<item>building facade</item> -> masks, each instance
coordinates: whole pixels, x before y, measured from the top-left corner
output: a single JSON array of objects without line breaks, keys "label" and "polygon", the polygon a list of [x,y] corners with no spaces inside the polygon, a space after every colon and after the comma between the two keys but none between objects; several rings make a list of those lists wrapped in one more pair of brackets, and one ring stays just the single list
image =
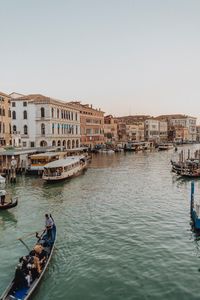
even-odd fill
[{"label": "building facade", "polygon": [[196,141],[196,118],[194,117],[180,114],[177,114],[173,115],[164,115],[157,117],[158,120],[162,120],[167,122],[168,124],[168,139],[175,142],[192,142]]},{"label": "building facade", "polygon": [[152,118],[151,119],[147,119],[145,122],[144,131],[145,129],[145,140],[147,141],[151,141],[156,143],[160,141],[160,136],[159,131],[160,133],[160,128],[159,123],[161,123],[157,120]]},{"label": "building facade", "polygon": [[63,101],[44,96],[43,95],[33,94],[33,95],[11,98],[12,129],[13,137],[13,146],[30,147],[58,147],[64,149],[71,149],[80,147],[80,114],[78,110],[68,103]]},{"label": "building facade", "polygon": [[7,146],[12,145],[11,130],[11,115],[10,102],[10,98],[7,94],[0,92],[0,147],[4,147]]},{"label": "building facade", "polygon": [[104,117],[104,134],[105,142],[107,142],[116,143],[118,140],[118,122],[116,118],[115,119],[112,115],[108,115]]},{"label": "building facade", "polygon": [[96,109],[92,107],[92,105],[85,104],[85,105],[80,103],[81,102],[79,102],[74,101],[69,103],[78,110],[79,110],[80,114],[80,119],[81,145],[93,148],[98,145],[104,144],[104,112],[100,109]]}]

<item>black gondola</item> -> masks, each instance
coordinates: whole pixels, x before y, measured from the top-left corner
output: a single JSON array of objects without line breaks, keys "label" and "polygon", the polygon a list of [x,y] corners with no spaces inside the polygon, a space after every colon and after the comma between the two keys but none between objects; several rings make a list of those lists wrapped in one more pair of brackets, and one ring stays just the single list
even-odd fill
[{"label": "black gondola", "polygon": [[0,210],[6,210],[14,207],[17,206],[18,202],[18,198],[17,197],[13,198],[8,194],[7,194],[5,190],[1,190],[0,193]]},{"label": "black gondola", "polygon": [[[26,300],[30,299],[30,298],[40,282],[44,274],[51,259],[53,252],[55,244],[56,238],[56,227],[54,223],[52,230],[51,231],[51,238],[48,237],[47,232],[43,232],[42,236],[40,238],[36,233],[36,237],[38,238],[36,245],[42,246],[46,254],[46,260],[44,265],[43,265],[41,273],[37,275],[33,280],[33,277],[30,283],[30,286],[19,286],[21,287],[16,286],[16,279],[14,278],[4,292],[0,298],[0,300]],[[31,251],[27,257],[31,257]]]}]

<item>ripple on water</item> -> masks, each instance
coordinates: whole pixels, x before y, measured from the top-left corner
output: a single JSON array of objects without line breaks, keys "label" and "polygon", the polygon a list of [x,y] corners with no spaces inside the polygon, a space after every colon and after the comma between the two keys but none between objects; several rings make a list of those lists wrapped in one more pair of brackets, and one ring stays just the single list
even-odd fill
[{"label": "ripple on water", "polygon": [[[33,298],[37,300],[65,299],[74,300],[85,299],[90,300],[153,299],[171,300],[180,298],[189,300],[198,299],[199,259],[199,239],[191,232],[189,208],[190,181],[178,180],[170,171],[170,160],[173,152],[123,153],[117,155],[95,155],[89,169],[84,175],[65,182],[50,185],[43,183],[41,179],[36,177],[18,177],[18,184],[8,186],[8,190],[19,197],[19,205],[11,211],[0,215],[1,272],[0,291],[4,289],[13,273],[18,258],[27,252],[16,239],[28,232],[44,228],[44,213],[52,212],[58,228],[58,234],[55,252],[50,265],[41,284]],[[196,190],[200,193],[200,182],[196,182]],[[34,238],[28,240],[29,245],[34,245]]]}]

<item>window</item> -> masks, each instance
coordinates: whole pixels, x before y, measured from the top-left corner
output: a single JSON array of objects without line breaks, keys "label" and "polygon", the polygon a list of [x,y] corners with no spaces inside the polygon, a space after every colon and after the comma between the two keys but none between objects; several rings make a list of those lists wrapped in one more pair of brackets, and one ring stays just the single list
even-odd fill
[{"label": "window", "polygon": [[42,123],[41,126],[41,135],[45,135],[45,124]]},{"label": "window", "polygon": [[27,102],[25,102],[27,101],[23,102],[23,106],[26,107],[27,106]]},{"label": "window", "polygon": [[14,102],[12,102],[12,107],[15,107],[16,105],[16,103]]},{"label": "window", "polygon": [[35,147],[35,144],[32,140],[30,143],[30,147]]},{"label": "window", "polygon": [[16,133],[17,129],[16,125],[13,125],[13,133]]},{"label": "window", "polygon": [[25,142],[23,142],[22,145],[24,147],[26,147],[27,143]]},{"label": "window", "polygon": [[54,124],[52,124],[52,134],[54,134]]},{"label": "window", "polygon": [[24,111],[23,114],[23,118],[26,119],[27,119],[27,111]]},{"label": "window", "polygon": [[57,118],[59,118],[59,109],[57,109]]},{"label": "window", "polygon": [[12,119],[16,119],[16,112],[14,110],[12,113]]},{"label": "window", "polygon": [[24,125],[24,134],[27,135],[28,133],[28,129],[27,125]]},{"label": "window", "polygon": [[11,118],[11,111],[9,107],[8,113],[8,117]]},{"label": "window", "polygon": [[41,118],[44,118],[45,116],[45,111],[44,107],[41,107]]},{"label": "window", "polygon": [[54,108],[51,109],[52,114],[52,118],[54,118]]}]

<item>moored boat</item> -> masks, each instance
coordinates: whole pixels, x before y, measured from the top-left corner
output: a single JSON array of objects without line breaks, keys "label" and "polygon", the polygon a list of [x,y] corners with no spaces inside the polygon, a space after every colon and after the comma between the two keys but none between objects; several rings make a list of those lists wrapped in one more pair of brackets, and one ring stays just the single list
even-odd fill
[{"label": "moored boat", "polygon": [[16,206],[17,206],[18,202],[18,198],[16,197],[13,198],[13,197],[8,194],[5,190],[0,190],[0,210],[4,210],[12,208]]},{"label": "moored boat", "polygon": [[[36,289],[42,278],[48,266],[52,256],[55,244],[56,238],[56,228],[55,223],[52,228],[51,238],[48,238],[46,230],[39,238],[36,234],[37,242],[33,250],[26,256],[22,258],[23,264],[26,258],[26,263],[28,262],[27,266],[31,264],[29,261],[34,260],[33,252],[39,255],[36,250],[36,247],[45,253],[45,259],[41,268],[41,272],[36,275],[38,276],[30,276],[30,279],[28,280],[23,273],[23,265],[18,264],[15,274],[14,278],[4,292],[0,298],[0,300],[28,300]],[[16,273],[21,267],[21,271],[20,275],[25,277],[23,281],[16,277]],[[19,278],[19,271],[18,276]]]},{"label": "moored boat", "polygon": [[2,184],[6,182],[6,178],[1,175],[0,176],[0,184]]},{"label": "moored boat", "polygon": [[190,207],[191,217],[194,227],[196,230],[200,230],[200,205],[199,201],[195,201],[194,196],[194,181],[192,181],[191,184],[191,205]]},{"label": "moored boat", "polygon": [[173,149],[174,147],[172,143],[162,143],[164,144],[159,144],[158,146],[158,150],[161,151]]},{"label": "moored boat", "polygon": [[31,155],[29,159],[30,161],[29,165],[27,169],[27,173],[30,174],[37,174],[35,175],[41,174],[43,173],[44,167],[47,164],[53,161],[63,158],[67,155],[66,152],[47,152],[45,153],[35,154]]},{"label": "moored boat", "polygon": [[87,168],[87,160],[85,156],[81,155],[82,156],[74,156],[66,157],[65,159],[61,159],[57,160],[46,165],[45,164],[44,171],[42,178],[46,181],[57,181],[62,180],[76,176],[80,174],[83,170]]}]

